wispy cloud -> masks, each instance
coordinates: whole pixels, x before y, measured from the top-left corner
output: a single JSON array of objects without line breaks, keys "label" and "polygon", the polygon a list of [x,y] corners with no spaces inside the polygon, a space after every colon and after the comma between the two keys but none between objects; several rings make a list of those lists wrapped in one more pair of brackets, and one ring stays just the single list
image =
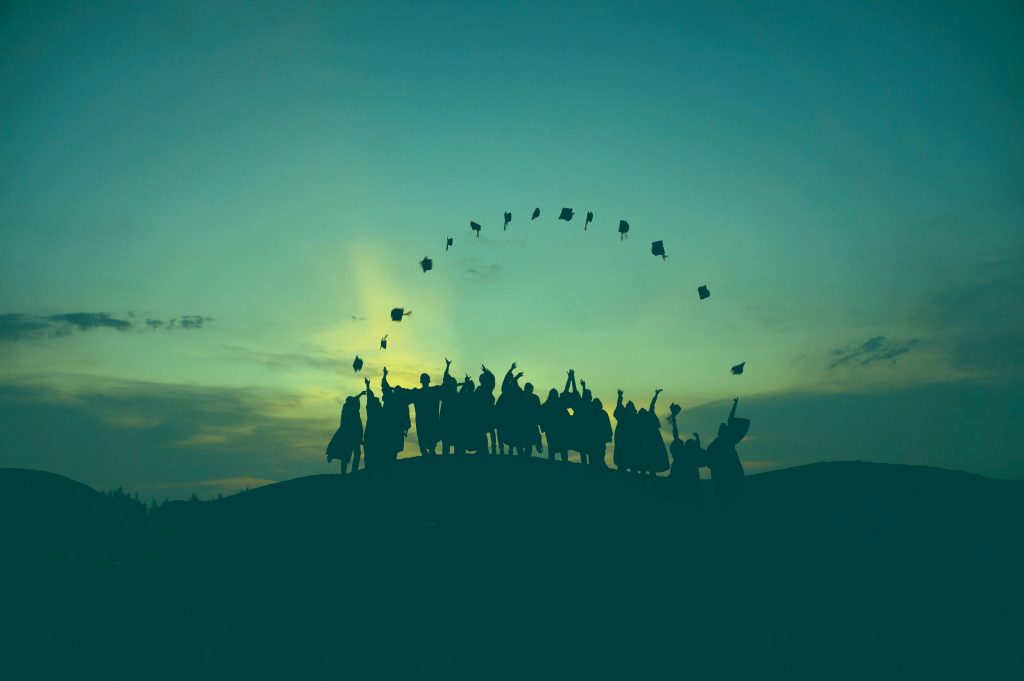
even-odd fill
[{"label": "wispy cloud", "polygon": [[861,343],[855,343],[832,350],[830,368],[835,368],[845,366],[854,366],[863,367],[876,362],[893,361],[898,357],[909,352],[914,347],[920,343],[920,339],[910,339],[906,340],[892,339],[882,336],[875,336]]},{"label": "wispy cloud", "polygon": [[323,472],[327,466],[323,451],[337,425],[337,407],[328,400],[305,405],[303,395],[270,389],[243,389],[117,381],[93,377],[87,384],[72,388],[67,380],[59,380],[60,390],[33,384],[0,384],[0,428],[5,434],[5,447],[0,448],[0,465],[59,472],[97,488],[112,488],[122,485],[145,496],[187,497],[193,491],[211,493],[235,491],[241,486]]},{"label": "wispy cloud", "polygon": [[105,329],[109,329],[121,332],[136,330],[178,329],[187,330],[200,329],[213,318],[200,315],[186,315],[168,320],[148,319],[141,323],[134,320],[134,315],[130,313],[124,318],[115,317],[108,313],[88,312],[73,312],[43,316],[15,313],[0,314],[0,341],[18,341],[67,336],[74,333]]},{"label": "wispy cloud", "polygon": [[279,353],[259,351],[232,345],[223,345],[220,349],[228,359],[257,364],[265,368],[276,370],[304,367],[320,370],[341,370],[352,371],[352,358],[348,357],[343,359],[320,352],[307,352]]}]

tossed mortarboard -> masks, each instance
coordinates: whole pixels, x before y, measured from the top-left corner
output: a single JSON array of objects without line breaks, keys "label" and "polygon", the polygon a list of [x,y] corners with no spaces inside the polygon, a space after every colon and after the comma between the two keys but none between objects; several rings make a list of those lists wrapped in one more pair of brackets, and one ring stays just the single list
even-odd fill
[{"label": "tossed mortarboard", "polygon": [[731,368],[731,373],[735,375],[739,375],[743,373],[745,364],[745,362],[741,362],[740,364],[736,365]]},{"label": "tossed mortarboard", "polygon": [[697,290],[699,295],[699,300],[703,300],[707,298],[711,295],[709,290],[706,285],[701,285],[703,286],[699,286]]},{"label": "tossed mortarboard", "polygon": [[402,308],[393,308],[390,313],[392,321],[399,322],[402,320],[403,316],[411,315],[411,311],[406,311]]},{"label": "tossed mortarboard", "polygon": [[592,211],[588,211],[586,215],[585,223],[584,228],[586,232],[587,227],[593,220],[593,213]]},{"label": "tossed mortarboard", "polygon": [[449,248],[453,245],[453,238],[451,237],[447,237],[446,242],[446,246],[445,251],[447,252]]},{"label": "tossed mortarboard", "polygon": [[652,243],[651,250],[652,254],[656,256],[660,256],[664,259],[667,258],[664,246],[663,241],[656,241]]},{"label": "tossed mortarboard", "polygon": [[363,366],[363,360],[357,355],[354,360],[353,365],[352,365],[355,372],[359,372]]},{"label": "tossed mortarboard", "polygon": [[618,231],[620,235],[620,240],[624,239],[628,234],[630,227],[628,222],[624,220],[620,220],[619,225]]},{"label": "tossed mortarboard", "polygon": [[424,273],[429,272],[432,268],[432,260],[428,257],[424,257],[419,263]]},{"label": "tossed mortarboard", "polygon": [[477,239],[479,237],[481,229],[481,225],[480,224],[475,222],[476,221],[470,221],[470,226],[472,230],[476,232]]},{"label": "tossed mortarboard", "polygon": [[506,211],[504,214],[504,221],[503,230],[507,229],[507,225],[511,222],[512,218],[512,216],[511,212]]},{"label": "tossed mortarboard", "polygon": [[533,220],[540,216],[540,210],[538,206],[533,212],[531,218],[531,220]]},{"label": "tossed mortarboard", "polygon": [[574,216],[574,212],[572,208],[562,208],[558,219],[567,221],[571,221]]},{"label": "tossed mortarboard", "polygon": [[380,345],[380,349],[386,349],[387,347],[387,341],[388,335],[385,335],[385,336],[381,338]]}]

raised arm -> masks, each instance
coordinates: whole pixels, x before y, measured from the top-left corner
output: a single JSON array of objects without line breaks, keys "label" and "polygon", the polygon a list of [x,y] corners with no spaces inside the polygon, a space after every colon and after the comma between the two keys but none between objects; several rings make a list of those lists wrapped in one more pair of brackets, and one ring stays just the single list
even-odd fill
[{"label": "raised arm", "polygon": [[624,409],[623,404],[623,392],[620,388],[617,392],[617,397],[616,406],[613,415],[617,420],[620,419]]},{"label": "raised arm", "polygon": [[657,399],[662,389],[658,388],[655,392],[650,403],[648,411],[652,413],[655,411],[655,407]]},{"label": "raised arm", "polygon": [[368,399],[375,397],[370,386],[370,380],[371,379],[367,378],[363,380],[365,384],[365,389],[362,394],[365,394]]},{"label": "raised arm", "polygon": [[679,440],[679,435],[677,423],[677,415],[673,412],[669,418],[672,424],[672,430],[673,440]]},{"label": "raised arm", "polygon": [[514,377],[513,373],[517,366],[517,363],[513,362],[511,366],[505,375],[502,384],[501,388],[502,392],[506,391],[514,381]]},{"label": "raised arm", "polygon": [[729,415],[728,422],[732,422],[734,418],[738,402],[738,397],[736,397],[733,402],[733,404]]},{"label": "raised arm", "polygon": [[387,377],[388,375],[388,371],[386,367],[383,367],[383,373],[381,383],[382,392],[385,396],[391,392],[391,387],[388,382]]}]

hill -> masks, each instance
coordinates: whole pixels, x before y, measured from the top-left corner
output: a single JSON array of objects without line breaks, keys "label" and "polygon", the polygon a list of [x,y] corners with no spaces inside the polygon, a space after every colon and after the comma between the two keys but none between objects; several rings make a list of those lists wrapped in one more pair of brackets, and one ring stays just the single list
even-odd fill
[{"label": "hill", "polygon": [[[19,572],[19,590],[4,621],[18,678],[501,678],[908,679],[1021,678],[1024,668],[1020,646],[1024,561],[1019,534],[1024,514],[1024,482],[998,481],[940,469],[851,462],[819,464],[750,476],[742,505],[726,515],[715,510],[707,484],[700,509],[677,504],[664,480],[641,481],[542,459],[402,460],[387,475],[315,476],[275,484],[213,502],[171,504],[147,516],[139,532],[101,541],[96,552],[18,549],[33,569]],[[69,482],[66,508],[56,484],[48,488],[50,508],[84,509],[90,490]],[[0,498],[12,498],[10,473],[0,474]]]}]

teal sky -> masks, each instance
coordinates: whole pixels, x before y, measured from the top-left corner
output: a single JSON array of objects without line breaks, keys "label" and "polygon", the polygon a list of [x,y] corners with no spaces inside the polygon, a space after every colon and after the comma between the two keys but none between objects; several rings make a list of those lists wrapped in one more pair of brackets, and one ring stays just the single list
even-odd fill
[{"label": "teal sky", "polygon": [[[838,457],[928,463],[1002,477],[1024,477],[1021,447],[1024,256],[1024,7],[1019,3],[669,3],[87,3],[6,3],[0,17],[0,387],[1,465],[55,470],[99,487],[124,486],[157,496],[207,494],[329,469],[322,458],[343,397],[360,389],[350,363],[357,352],[374,378],[385,363],[406,386],[423,368],[438,377],[446,355],[475,376],[484,361],[500,375],[514,359],[544,392],[573,367],[609,406],[618,387],[643,402],[657,386],[684,407],[683,427],[708,437],[736,394],[755,424],[740,453],[752,471]],[[52,318],[72,313],[103,313],[125,328]],[[390,307],[414,311],[401,325],[387,321]],[[667,261],[650,255],[652,240],[665,240]],[[578,211],[569,224],[553,219],[563,205]],[[633,226],[628,241],[615,234],[619,218]],[[424,275],[416,262],[432,256],[435,270]],[[468,229],[471,218],[484,225],[479,240]],[[743,377],[728,374],[740,360],[748,363]],[[701,303],[695,292],[702,283],[713,295]],[[596,218],[586,233],[581,220],[588,209]]]}]

